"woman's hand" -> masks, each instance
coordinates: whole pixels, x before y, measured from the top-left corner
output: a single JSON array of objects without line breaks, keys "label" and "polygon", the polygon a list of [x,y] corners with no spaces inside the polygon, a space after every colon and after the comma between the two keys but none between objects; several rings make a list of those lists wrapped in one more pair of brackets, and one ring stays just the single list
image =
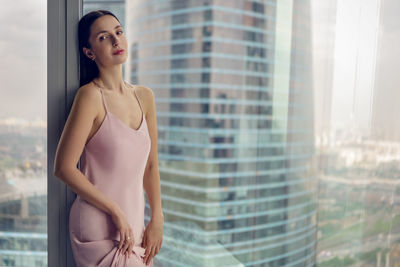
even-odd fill
[{"label": "woman's hand", "polygon": [[118,253],[124,253],[122,254],[127,255],[130,257],[130,254],[133,253],[132,250],[134,242],[134,239],[132,230],[129,224],[123,211],[118,207],[117,207],[111,216],[114,223],[120,234],[120,242],[118,248]]},{"label": "woman's hand", "polygon": [[158,253],[161,247],[163,235],[163,224],[164,222],[162,218],[158,218],[156,219],[152,219],[148,224],[144,232],[143,239],[142,243],[144,248],[146,249],[144,259],[143,259],[146,265],[151,261],[154,256]]}]

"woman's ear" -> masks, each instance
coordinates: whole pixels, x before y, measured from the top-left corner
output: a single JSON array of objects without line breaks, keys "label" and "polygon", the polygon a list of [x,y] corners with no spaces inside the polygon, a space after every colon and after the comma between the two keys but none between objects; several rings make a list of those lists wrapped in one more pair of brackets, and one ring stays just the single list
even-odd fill
[{"label": "woman's ear", "polygon": [[86,56],[91,59],[94,60],[94,55],[91,50],[92,49],[85,48],[87,47],[83,47],[83,51]]}]

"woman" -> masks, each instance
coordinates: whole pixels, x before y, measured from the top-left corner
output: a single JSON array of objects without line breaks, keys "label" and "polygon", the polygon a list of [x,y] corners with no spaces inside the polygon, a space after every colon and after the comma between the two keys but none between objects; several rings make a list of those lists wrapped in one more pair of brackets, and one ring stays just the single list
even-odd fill
[{"label": "woman", "polygon": [[[80,84],[58,145],[55,158],[54,173],[78,194],[71,208],[69,220],[69,229],[73,254],[78,267],[99,266],[153,266],[153,258],[161,248],[164,217],[161,209],[160,181],[158,168],[156,115],[154,95],[151,89],[145,86],[131,85],[122,79],[122,65],[128,57],[127,48],[127,40],[119,20],[110,11],[98,10],[89,13],[82,17],[79,24]],[[143,188],[146,192],[151,210],[151,221],[144,227],[144,212],[145,202]],[[75,166],[81,158],[80,170]]]}]

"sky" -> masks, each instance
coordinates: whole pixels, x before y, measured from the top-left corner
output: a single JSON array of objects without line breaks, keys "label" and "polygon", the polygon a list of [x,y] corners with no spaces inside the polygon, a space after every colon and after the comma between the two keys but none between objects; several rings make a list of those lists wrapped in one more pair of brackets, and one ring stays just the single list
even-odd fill
[{"label": "sky", "polygon": [[376,54],[379,21],[378,18],[378,8],[379,0],[338,0],[337,11],[337,19],[335,44],[332,106],[332,124],[333,128],[340,128],[357,127],[358,131],[365,133],[369,132],[369,125],[371,114],[371,95],[373,88],[373,78],[375,74],[374,69],[376,61]]},{"label": "sky", "polygon": [[0,1],[0,56],[1,60],[0,75],[1,86],[0,87],[0,119],[11,117],[33,120],[39,119],[46,120],[47,116],[47,74],[47,32],[47,0],[15,0],[11,1]]}]

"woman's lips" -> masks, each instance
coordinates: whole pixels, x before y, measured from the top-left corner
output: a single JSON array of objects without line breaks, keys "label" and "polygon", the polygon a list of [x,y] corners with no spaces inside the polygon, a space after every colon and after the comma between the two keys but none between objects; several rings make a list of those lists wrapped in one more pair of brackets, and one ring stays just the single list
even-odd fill
[{"label": "woman's lips", "polygon": [[118,55],[123,53],[125,51],[123,49],[116,51],[114,54],[114,55]]}]

